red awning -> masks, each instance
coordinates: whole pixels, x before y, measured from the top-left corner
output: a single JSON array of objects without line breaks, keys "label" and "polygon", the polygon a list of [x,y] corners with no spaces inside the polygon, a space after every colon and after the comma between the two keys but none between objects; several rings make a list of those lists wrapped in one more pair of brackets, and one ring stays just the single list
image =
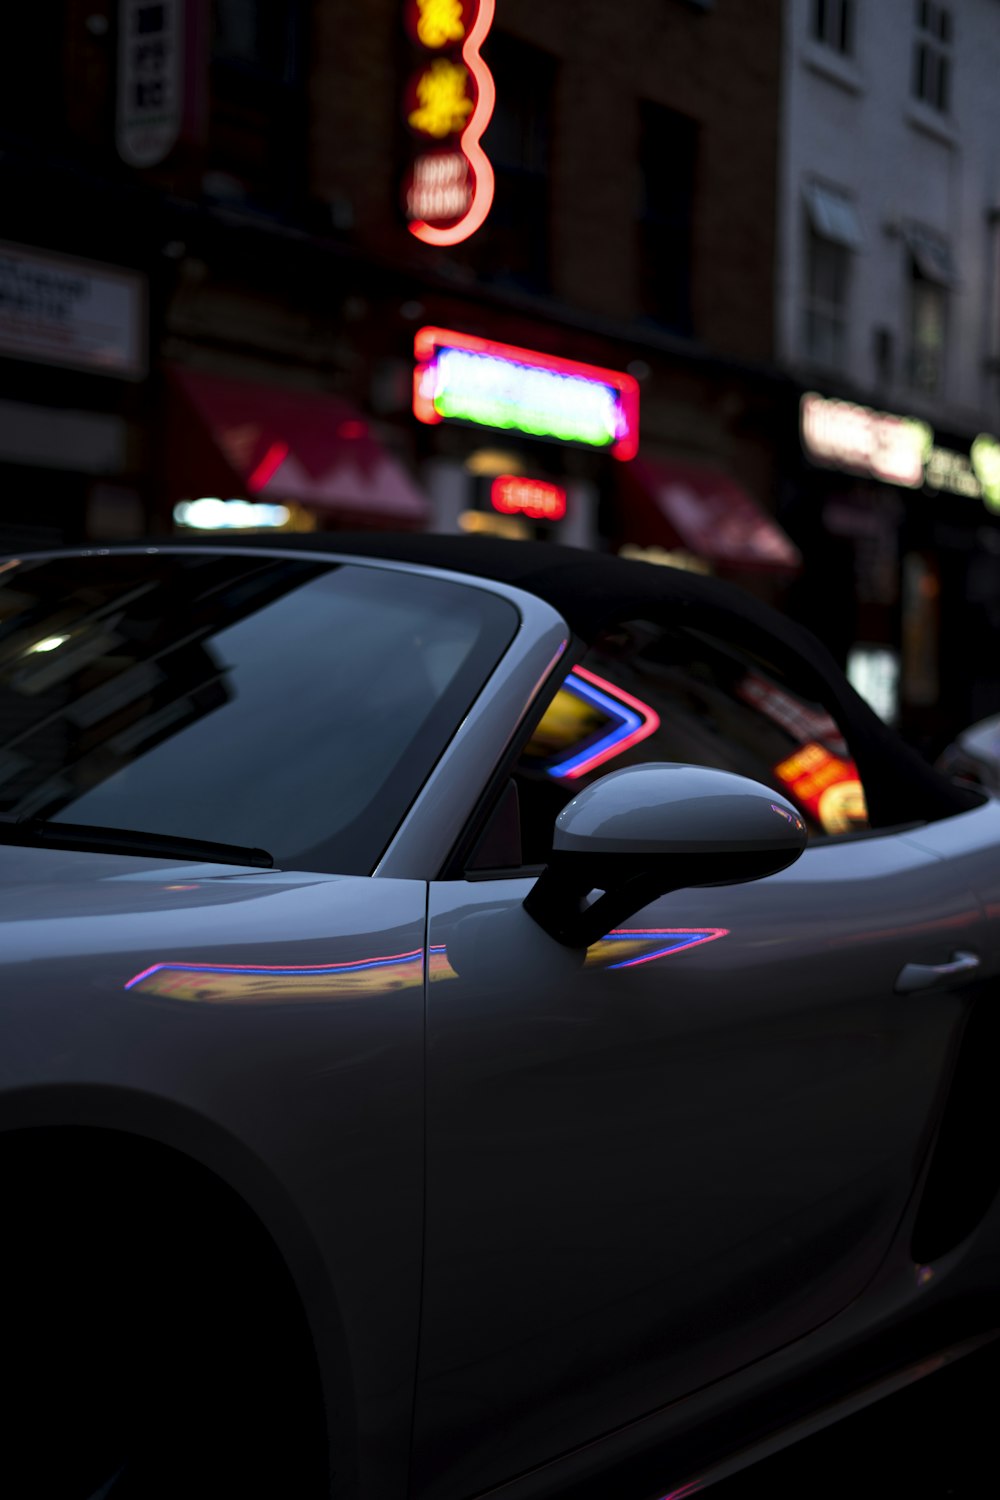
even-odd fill
[{"label": "red awning", "polygon": [[401,463],[382,446],[358,411],[342,398],[257,384],[174,365],[170,371],[171,381],[180,398],[181,428],[172,437],[167,461],[173,500],[209,494],[296,502],[356,520],[391,521],[413,525],[427,520],[429,505]]},{"label": "red awning", "polygon": [[624,511],[621,519],[622,541],[645,546],[680,547],[722,569],[793,573],[801,569],[802,559],[798,548],[777,524],[730,475],[719,469],[683,461],[649,459],[644,456],[624,466]]}]

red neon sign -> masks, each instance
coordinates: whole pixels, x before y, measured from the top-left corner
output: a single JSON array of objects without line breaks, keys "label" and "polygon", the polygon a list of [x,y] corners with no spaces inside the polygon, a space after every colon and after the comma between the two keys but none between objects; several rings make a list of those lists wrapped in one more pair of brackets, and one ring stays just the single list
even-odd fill
[{"label": "red neon sign", "polygon": [[494,509],[503,515],[521,515],[533,520],[552,521],[564,518],[566,511],[566,491],[555,483],[513,475],[499,475],[493,481],[491,487],[491,503]]},{"label": "red neon sign", "polygon": [[483,224],[494,198],[494,173],[480,142],[494,110],[495,82],[479,52],[494,19],[495,0],[407,0],[406,23],[410,35],[424,51],[422,65],[408,86],[405,108],[407,124],[422,139],[436,143],[440,149],[420,152],[414,159],[404,187],[404,205],[410,232],[427,244],[452,245],[465,240]]}]

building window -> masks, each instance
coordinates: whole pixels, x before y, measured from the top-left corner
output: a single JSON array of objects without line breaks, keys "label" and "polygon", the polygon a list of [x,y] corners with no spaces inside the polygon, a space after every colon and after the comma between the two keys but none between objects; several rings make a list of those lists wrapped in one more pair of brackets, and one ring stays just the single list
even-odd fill
[{"label": "building window", "polygon": [[852,55],[854,48],[854,0],[812,0],[811,34],[814,39],[846,56]]},{"label": "building window", "polygon": [[484,55],[496,84],[496,106],[482,143],[495,172],[495,196],[485,230],[476,242],[474,254],[478,271],[484,278],[536,291],[546,291],[550,283],[550,172],[553,100],[556,64],[551,54],[501,33],[490,36]]},{"label": "building window", "polygon": [[287,4],[285,0],[213,0],[213,60],[252,70],[256,75],[269,77],[279,82],[289,81],[295,69],[295,48],[297,40],[296,6]]},{"label": "building window", "polygon": [[936,110],[946,114],[950,108],[951,86],[951,47],[953,39],[953,24],[951,12],[947,7],[931,0],[916,0],[916,29],[912,86],[913,96]]},{"label": "building window", "polygon": [[849,311],[849,296],[853,256],[862,243],[860,223],[852,200],[838,190],[818,183],[809,183],[805,191],[806,221],[805,289],[803,331],[803,350],[807,360],[831,369],[841,369],[846,364]]},{"label": "building window", "polygon": [[844,247],[820,236],[810,226],[807,241],[806,292],[804,311],[804,351],[809,360],[831,369],[842,369],[846,359],[850,265],[850,252]]},{"label": "building window", "polygon": [[916,390],[926,394],[934,394],[940,390],[944,355],[947,306],[947,292],[943,286],[925,278],[914,262],[911,268],[910,301],[910,349],[909,366],[910,384]]},{"label": "building window", "polygon": [[913,389],[926,394],[934,394],[940,390],[943,381],[947,325],[948,295],[956,277],[948,244],[929,231],[911,224],[904,229],[909,287],[909,328],[908,379]]},{"label": "building window", "polygon": [[689,336],[692,332],[693,232],[699,134],[697,122],[660,105],[644,102],[640,104],[640,140],[639,157],[641,188],[639,219],[639,301],[643,312],[676,332]]},{"label": "building window", "polygon": [[210,182],[222,185],[226,193],[271,211],[291,208],[304,194],[306,109],[301,44],[305,0],[213,0],[212,16],[208,169]]}]

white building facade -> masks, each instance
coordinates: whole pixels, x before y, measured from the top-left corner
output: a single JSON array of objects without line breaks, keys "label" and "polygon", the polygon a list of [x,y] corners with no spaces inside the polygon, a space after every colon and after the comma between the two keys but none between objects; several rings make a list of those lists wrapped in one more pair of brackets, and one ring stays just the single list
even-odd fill
[{"label": "white building facade", "polygon": [[[992,666],[1000,636],[1000,93],[1000,0],[786,0],[775,343],[780,361],[796,382],[798,463],[790,466],[782,505],[807,554],[811,607],[804,612],[862,677],[874,661],[899,682],[888,711],[930,744],[948,722],[1000,710],[1000,682]],[[825,562],[828,587],[816,583]]]}]

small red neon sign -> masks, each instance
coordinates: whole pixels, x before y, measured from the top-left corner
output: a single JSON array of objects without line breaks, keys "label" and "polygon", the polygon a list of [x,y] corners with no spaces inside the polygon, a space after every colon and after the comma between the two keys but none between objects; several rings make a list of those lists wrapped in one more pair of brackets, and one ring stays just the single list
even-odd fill
[{"label": "small red neon sign", "polygon": [[404,186],[404,205],[411,234],[432,245],[454,245],[466,239],[484,223],[494,197],[494,173],[480,142],[494,110],[496,85],[479,51],[494,19],[495,0],[409,0],[405,17],[410,35],[424,51],[421,67],[407,88],[406,121],[418,136],[437,142],[441,149],[419,153],[413,161]]},{"label": "small red neon sign", "polygon": [[521,515],[533,520],[552,521],[562,519],[566,512],[566,491],[555,483],[513,475],[500,475],[495,478],[491,486],[491,503],[494,509],[503,515]]}]

